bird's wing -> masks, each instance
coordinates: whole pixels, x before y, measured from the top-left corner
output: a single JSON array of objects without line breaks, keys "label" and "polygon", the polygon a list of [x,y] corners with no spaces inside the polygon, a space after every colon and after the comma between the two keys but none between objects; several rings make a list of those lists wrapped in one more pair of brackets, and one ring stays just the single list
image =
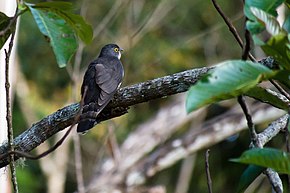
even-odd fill
[{"label": "bird's wing", "polygon": [[98,105],[103,106],[101,105],[105,105],[110,101],[118,87],[121,81],[120,73],[115,69],[113,68],[107,68],[102,64],[96,64],[95,67],[96,72],[95,77],[96,84],[100,87],[101,91],[98,98]]}]

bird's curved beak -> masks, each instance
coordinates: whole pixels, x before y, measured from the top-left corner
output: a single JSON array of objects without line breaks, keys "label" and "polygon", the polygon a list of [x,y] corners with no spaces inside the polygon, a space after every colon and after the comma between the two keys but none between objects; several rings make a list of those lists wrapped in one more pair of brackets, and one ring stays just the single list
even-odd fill
[{"label": "bird's curved beak", "polygon": [[119,49],[122,53],[124,50],[123,48],[119,48]]}]

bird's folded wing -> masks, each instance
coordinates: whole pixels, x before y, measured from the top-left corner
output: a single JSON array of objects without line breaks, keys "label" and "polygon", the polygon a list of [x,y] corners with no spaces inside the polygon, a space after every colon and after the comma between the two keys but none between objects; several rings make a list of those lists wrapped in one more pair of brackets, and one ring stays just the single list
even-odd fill
[{"label": "bird's folded wing", "polygon": [[117,89],[119,84],[118,78],[115,76],[118,76],[118,74],[114,69],[108,68],[107,68],[102,64],[96,64],[95,67],[96,72],[95,79],[96,83],[100,88],[101,90],[100,95],[98,99],[98,103],[100,106],[108,102],[108,100],[110,100]]}]

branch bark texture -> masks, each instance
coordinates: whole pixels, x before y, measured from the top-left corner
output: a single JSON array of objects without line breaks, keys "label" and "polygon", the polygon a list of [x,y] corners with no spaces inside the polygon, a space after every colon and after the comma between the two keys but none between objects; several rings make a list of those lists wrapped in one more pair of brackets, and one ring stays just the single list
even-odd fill
[{"label": "branch bark texture", "polygon": [[[163,97],[187,91],[191,85],[195,84],[199,78],[210,70],[211,68],[204,67],[204,68],[193,69],[151,80],[122,88],[117,92],[114,98],[111,102],[97,118],[98,123],[99,122],[120,116],[126,113],[129,107],[136,104]],[[75,103],[67,106],[49,115],[33,125],[28,129],[14,139],[15,150],[19,150],[25,152],[29,152],[46,140],[58,132],[64,129],[72,124],[74,120],[74,117],[77,113],[79,109],[79,104]],[[0,146],[0,155],[8,152],[8,145],[6,143]],[[0,162],[0,168],[4,167],[9,163],[8,159],[2,159]],[[15,160],[20,157],[15,156]]]}]

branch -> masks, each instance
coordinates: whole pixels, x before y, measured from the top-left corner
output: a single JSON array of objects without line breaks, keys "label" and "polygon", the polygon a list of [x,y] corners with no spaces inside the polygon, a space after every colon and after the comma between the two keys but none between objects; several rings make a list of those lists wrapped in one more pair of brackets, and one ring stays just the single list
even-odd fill
[{"label": "branch", "polygon": [[[114,98],[96,119],[98,123],[110,119],[120,116],[126,113],[130,106],[145,102],[151,100],[168,96],[187,91],[190,87],[198,81],[200,77],[215,67],[205,67],[201,68],[193,69],[151,80],[122,88],[115,94]],[[32,125],[32,126],[14,139],[15,151],[29,152],[31,151],[53,135],[69,126],[74,122],[74,118],[79,110],[79,103],[75,103],[62,108]],[[9,163],[8,159],[1,159],[1,155],[8,153],[8,145],[3,143],[0,147],[0,169]],[[265,59],[260,62],[265,65],[265,61],[274,62],[274,60],[269,60]],[[15,155],[15,159],[19,159],[19,157]],[[271,63],[266,65],[271,66]]]},{"label": "branch", "polygon": [[[160,140],[160,133],[164,131],[167,132],[167,126],[162,131],[158,130],[158,125],[156,122],[148,125],[148,127],[145,125],[135,129],[123,143],[120,150],[121,150],[122,160],[116,166],[111,158],[107,159],[97,166],[93,177],[87,188],[87,192],[113,192],[114,188],[117,188],[121,186],[130,187],[138,186],[145,183],[147,179],[152,177],[157,173],[170,167],[185,157],[202,149],[207,148],[229,137],[246,129],[247,125],[244,119],[244,115],[241,110],[237,105],[235,109],[230,110],[199,125],[194,125],[186,132],[177,138],[164,137],[165,139]],[[274,119],[284,114],[285,112],[277,109],[265,104],[257,103],[251,103],[253,120],[257,123],[262,123],[266,120]],[[167,109],[169,114],[174,110],[179,114],[176,106],[172,106],[172,110]],[[189,115],[195,114],[195,117],[192,117],[191,120],[200,115],[194,112]],[[148,148],[152,143],[156,143],[156,141],[159,142],[152,147]],[[166,138],[170,140],[165,142]],[[151,122],[152,120],[147,121]]]},{"label": "branch", "polygon": [[[98,123],[99,122],[123,115],[127,112],[129,106],[155,99],[187,91],[191,85],[193,85],[200,77],[202,75],[208,72],[211,68],[204,67],[204,68],[193,69],[151,80],[145,82],[122,88],[116,94],[114,98],[111,102],[97,118]],[[32,125],[32,127],[28,129],[14,139],[15,150],[25,152],[29,152],[38,146],[43,142],[58,132],[64,129],[72,124],[79,109],[79,104],[75,103],[67,106],[44,118],[38,122]],[[4,154],[8,152],[8,144],[3,144],[0,148],[0,155]],[[9,163],[8,159],[2,159],[0,162],[0,169]],[[15,160],[20,157],[15,156]]]},{"label": "branch", "polygon": [[[14,151],[13,133],[12,122],[11,104],[10,91],[9,73],[10,67],[10,63],[9,62],[12,51],[14,44],[13,44],[15,36],[15,29],[11,34],[8,51],[5,49],[5,76],[5,81],[6,101],[6,113],[8,141],[8,149],[12,151]],[[9,162],[10,160],[11,180],[13,185],[13,189],[15,193],[19,193],[17,182],[16,172],[15,165],[14,160],[15,162],[14,156],[12,153],[8,158]],[[18,8],[16,8],[14,16],[11,22],[9,24],[7,28],[8,29],[10,28],[8,28],[12,22],[13,21],[15,25],[16,25]],[[15,18],[14,22],[13,20]]]}]

